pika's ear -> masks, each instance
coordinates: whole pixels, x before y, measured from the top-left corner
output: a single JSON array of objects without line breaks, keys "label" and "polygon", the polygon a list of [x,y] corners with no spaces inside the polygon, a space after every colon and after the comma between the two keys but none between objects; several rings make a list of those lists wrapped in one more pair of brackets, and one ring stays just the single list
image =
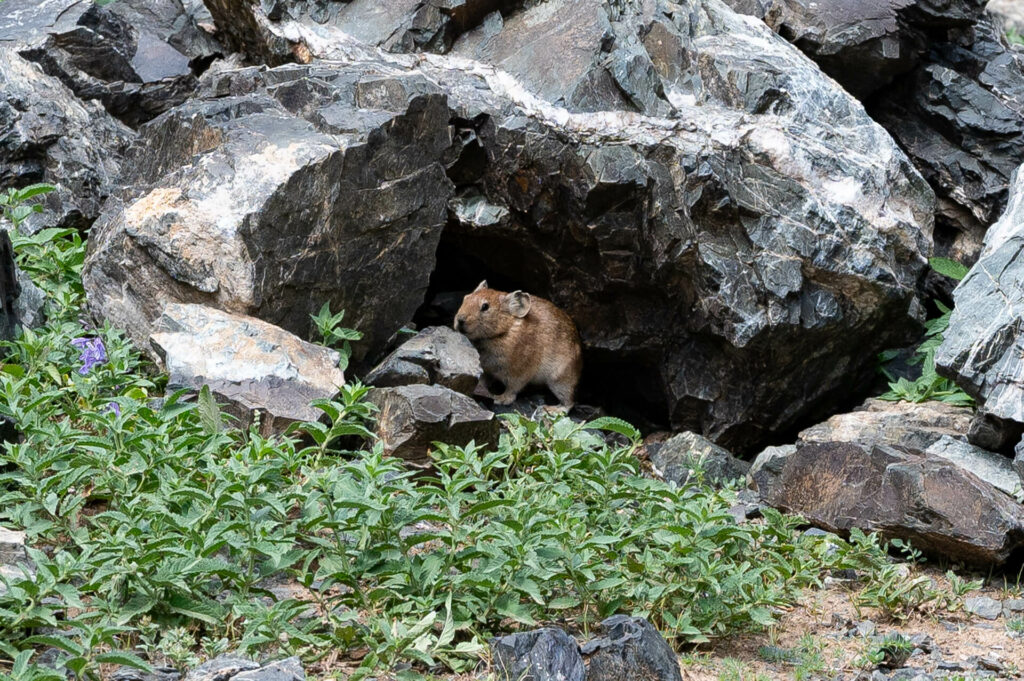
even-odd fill
[{"label": "pika's ear", "polygon": [[474,290],[474,292],[480,291],[488,288],[488,284],[486,280],[484,280],[480,282],[480,284]]},{"label": "pika's ear", "polygon": [[507,294],[504,298],[505,307],[508,312],[514,316],[519,318],[523,318],[529,313],[532,303],[532,299],[529,293],[518,290]]}]

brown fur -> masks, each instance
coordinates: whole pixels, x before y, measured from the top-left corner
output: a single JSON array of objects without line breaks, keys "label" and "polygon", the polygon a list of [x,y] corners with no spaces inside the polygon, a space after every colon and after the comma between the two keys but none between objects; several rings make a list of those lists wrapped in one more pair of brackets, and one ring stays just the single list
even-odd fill
[{"label": "brown fur", "polygon": [[530,384],[546,385],[565,408],[571,408],[582,369],[579,335],[571,318],[549,301],[520,291],[508,293],[488,288],[485,280],[471,293],[465,297],[455,319],[455,330],[465,334],[480,353],[483,370],[506,385],[505,392],[495,397],[495,403],[504,405],[511,404],[522,389]]}]

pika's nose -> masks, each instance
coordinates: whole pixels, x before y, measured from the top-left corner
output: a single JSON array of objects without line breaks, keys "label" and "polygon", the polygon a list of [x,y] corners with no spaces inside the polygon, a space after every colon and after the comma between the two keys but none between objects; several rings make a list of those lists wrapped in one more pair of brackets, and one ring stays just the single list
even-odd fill
[{"label": "pika's nose", "polygon": [[455,326],[455,330],[461,332],[465,332],[465,322],[466,322],[465,318],[460,316],[456,318]]}]

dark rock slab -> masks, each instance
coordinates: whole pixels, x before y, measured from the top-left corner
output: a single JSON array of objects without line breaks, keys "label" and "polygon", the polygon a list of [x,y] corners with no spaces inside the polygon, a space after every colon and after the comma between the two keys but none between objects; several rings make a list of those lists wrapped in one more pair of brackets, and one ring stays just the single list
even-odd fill
[{"label": "dark rock slab", "polygon": [[184,681],[227,681],[242,672],[260,669],[260,664],[251,660],[239,657],[233,654],[224,654],[202,664],[189,672],[185,677]]},{"label": "dark rock slab", "polygon": [[24,59],[0,41],[0,189],[45,182],[55,185],[57,190],[41,197],[45,212],[32,215],[18,228],[34,232],[45,226],[88,228],[99,214],[101,205],[116,183],[121,169],[121,158],[134,133],[115,120],[96,103],[82,102],[59,80],[42,72],[38,66]]},{"label": "dark rock slab", "polygon": [[545,628],[528,632],[513,634],[494,639],[490,643],[492,670],[500,681],[583,681],[588,678],[578,644],[559,628]]},{"label": "dark rock slab", "polygon": [[984,411],[998,418],[1024,423],[1024,280],[1024,198],[1024,170],[1014,172],[1009,204],[1003,217],[986,232],[984,248],[978,261],[954,291],[955,306],[944,339],[935,356],[937,371],[953,379],[980,402]]},{"label": "dark rock slab", "polygon": [[378,387],[389,387],[414,384],[438,384],[467,395],[472,395],[482,375],[479,354],[466,337],[447,327],[428,327],[403,344],[363,378],[366,384]]},{"label": "dark rock slab", "polygon": [[626,679],[634,679],[638,681],[682,681],[678,657],[658,631],[644,618],[616,615],[601,622],[597,636],[580,647],[587,668],[586,681],[620,681]]},{"label": "dark rock slab", "polygon": [[243,671],[232,677],[232,681],[305,681],[306,675],[299,658],[294,656],[266,664],[258,669]]},{"label": "dark rock slab", "polygon": [[201,305],[169,304],[155,324],[150,343],[169,375],[168,387],[198,390],[207,384],[214,394],[228,402],[228,411],[238,418],[242,428],[248,427],[259,411],[261,431],[266,434],[283,432],[293,422],[318,420],[321,412],[309,405],[312,400],[333,398],[344,383],[343,373],[338,367],[339,356],[336,351],[306,342],[279,328],[257,319],[227,313]]},{"label": "dark rock slab", "polygon": [[482,408],[473,399],[442,386],[407,385],[398,387],[376,388],[370,391],[367,399],[378,406],[379,412],[376,431],[382,442],[386,454],[396,456],[417,465],[430,464],[429,452],[436,441],[458,446],[474,441],[478,445],[493,446],[498,442],[499,424],[493,413]]},{"label": "dark rock slab", "polygon": [[701,469],[705,481],[712,484],[719,484],[745,477],[751,464],[735,457],[727,450],[701,436],[691,432],[683,432],[675,435],[663,442],[647,444],[648,456],[657,473],[664,479],[683,486],[692,476],[694,469]]},{"label": "dark rock slab", "polygon": [[1000,565],[1024,545],[1024,507],[970,472],[945,459],[927,454],[913,453],[893,447],[842,443],[807,443],[762,455],[766,459],[755,463],[750,476],[765,503],[783,511],[801,514],[816,526],[842,534],[854,527],[908,540],[924,553],[976,565]]}]

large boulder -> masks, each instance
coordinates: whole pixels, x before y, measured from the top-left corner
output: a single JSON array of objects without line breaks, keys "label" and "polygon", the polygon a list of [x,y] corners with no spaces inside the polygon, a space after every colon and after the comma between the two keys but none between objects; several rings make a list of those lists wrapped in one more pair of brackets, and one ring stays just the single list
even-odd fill
[{"label": "large boulder", "polygon": [[121,158],[133,135],[132,131],[111,117],[98,103],[81,101],[58,79],[43,73],[40,67],[24,59],[0,41],[0,189],[44,182],[55,185],[57,190],[41,197],[45,212],[31,215],[19,228],[36,232],[42,225],[86,229],[98,216],[101,205],[116,183],[121,169]]},{"label": "large boulder", "polygon": [[937,401],[929,401],[920,403],[883,401],[878,399],[869,399],[853,411],[832,416],[827,420],[799,432],[799,440],[804,443],[849,442],[871,445],[884,445],[897,446],[919,451],[924,451],[940,440],[948,438],[964,441],[972,422],[972,412],[971,408],[952,405]]},{"label": "large boulder", "polygon": [[561,629],[552,627],[507,635],[490,641],[493,672],[499,681],[585,681],[586,672],[578,644]]},{"label": "large boulder", "polygon": [[633,678],[638,681],[682,681],[679,659],[669,644],[647,619],[623,615],[615,615],[602,621],[595,632],[596,636],[580,648],[586,665],[586,681],[620,681]]},{"label": "large boulder", "polygon": [[1024,329],[1021,321],[1024,317],[1024,207],[1024,169],[1018,169],[1013,176],[1008,207],[1001,219],[988,230],[980,258],[954,291],[955,306],[944,339],[935,356],[937,371],[952,378],[983,405],[985,413],[1024,424]]},{"label": "large boulder", "polygon": [[[585,347],[585,390],[604,403],[641,403],[656,419],[703,435],[742,454],[766,438],[825,411],[872,383],[875,351],[908,340],[917,329],[916,284],[930,249],[933,194],[883,129],[809,60],[762,25],[709,0],[687,9],[662,1],[623,6],[591,0],[550,0],[500,18],[494,14],[456,40],[450,55],[394,55],[375,51],[345,35],[328,16],[322,24],[266,14],[255,3],[230,3],[231,23],[210,6],[229,43],[246,46],[255,59],[313,61],[269,69],[222,70],[207,75],[200,96],[145,126],[125,194],[112,202],[93,238],[85,278],[95,310],[143,338],[163,299],[204,302],[262,318],[304,336],[309,314],[327,299],[368,336],[357,352],[375,358],[423,300],[430,271],[452,291],[489,275],[555,301],[577,321]],[[496,61],[514,43],[565,56],[564,67],[579,86],[567,101],[545,83],[568,75],[510,60],[499,69],[473,58]],[[596,17],[594,26],[560,31],[569,4]]]},{"label": "large boulder", "polygon": [[47,73],[58,78],[82,99],[101,101],[109,112],[132,127],[187,99],[197,85],[192,65],[198,69],[208,64],[219,50],[213,38],[199,28],[180,0],[121,0],[109,6],[101,6],[90,0],[6,0],[4,12],[0,14],[0,45],[15,49],[23,56],[40,64]]},{"label": "large boulder", "polygon": [[312,400],[333,398],[344,383],[343,373],[338,367],[339,356],[337,351],[308,343],[281,329],[260,320],[227,313],[201,305],[187,304],[168,304],[157,321],[149,341],[168,376],[168,389],[186,388],[197,391],[206,384],[214,395],[227,402],[227,410],[239,420],[239,427],[246,428],[259,415],[261,431],[265,434],[284,432],[291,423],[318,420],[320,412],[309,405]]},{"label": "large boulder", "polygon": [[887,537],[906,539],[926,554],[975,565],[1001,565],[1024,546],[1024,506],[948,458],[888,446],[845,442],[800,443],[787,449],[776,448],[763,454],[752,468],[752,481],[764,502],[780,510],[799,514],[815,525],[829,531],[844,533],[853,528],[878,532]]}]

